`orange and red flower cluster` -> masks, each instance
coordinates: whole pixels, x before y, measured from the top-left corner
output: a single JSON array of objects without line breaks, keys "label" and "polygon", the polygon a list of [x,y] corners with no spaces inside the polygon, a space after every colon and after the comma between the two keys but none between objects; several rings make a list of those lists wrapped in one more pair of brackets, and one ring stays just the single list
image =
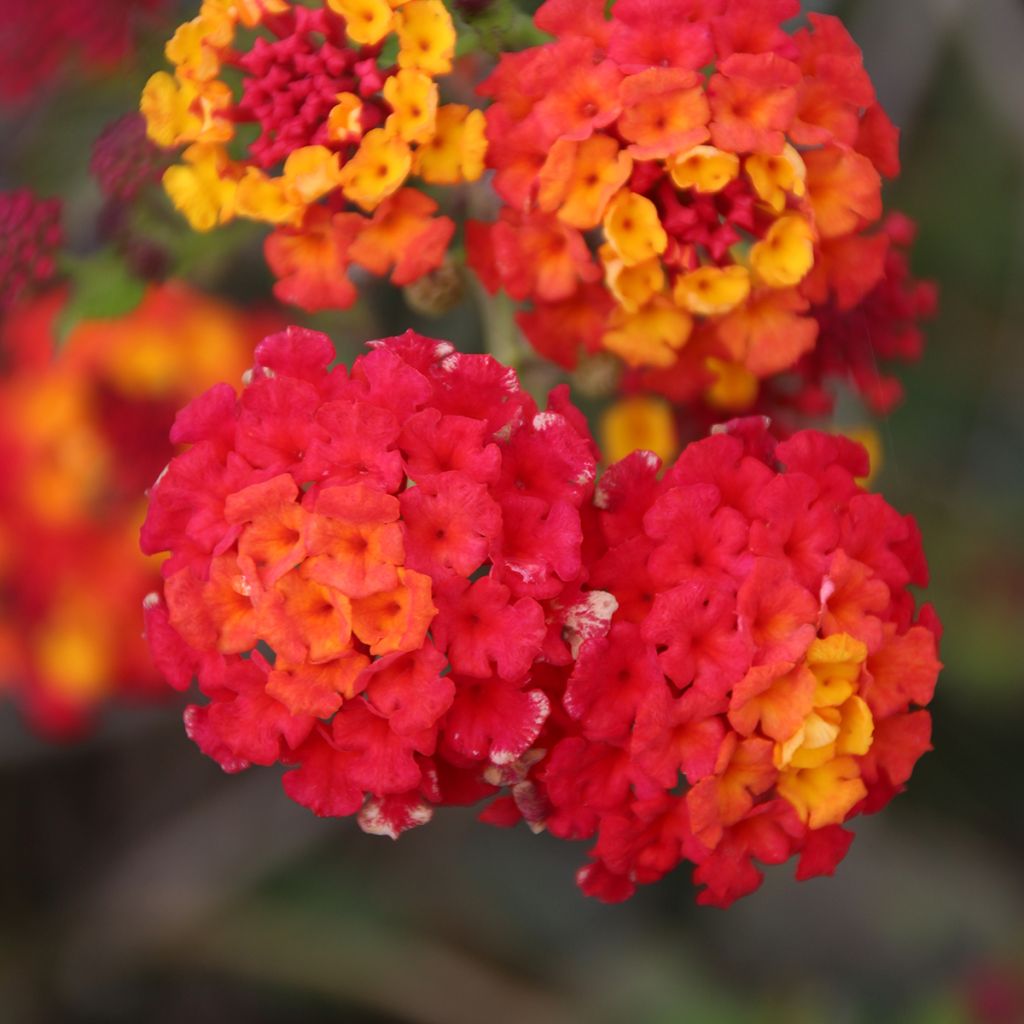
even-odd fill
[{"label": "orange and red flower cluster", "polygon": [[842,437],[804,431],[777,445],[760,417],[741,420],[687,448],[663,476],[652,452],[636,452],[609,469],[594,492],[595,452],[581,416],[557,390],[543,413],[501,364],[413,334],[380,341],[346,373],[323,335],[292,327],[263,341],[244,392],[218,385],[178,414],[172,439],[193,446],[172,461],[155,486],[142,536],[145,551],[169,551],[162,592],[146,600],[147,634],[155,660],[172,684],[184,690],[196,676],[208,703],[186,711],[188,734],[228,771],[281,762],[288,795],[322,815],[357,815],[364,830],[393,836],[429,819],[436,804],[469,803],[498,792],[482,818],[494,824],[526,823],[567,839],[596,838],[592,862],[578,876],[584,890],[605,900],[620,900],[687,860],[695,864],[702,902],[725,905],[756,887],[761,876],[753,861],[775,864],[800,854],[799,877],[830,872],[849,846],[848,818],[881,808],[904,784],[930,738],[929,703],[937,674],[938,621],[928,605],[917,612],[908,587],[928,582],[916,525],[855,482],[868,471],[865,449]]},{"label": "orange and red flower cluster", "polygon": [[916,525],[855,483],[867,470],[865,451],[847,439],[805,430],[776,446],[761,418],[746,418],[689,447],[660,479],[657,458],[639,451],[609,469],[596,488],[594,532],[587,537],[589,586],[611,594],[617,606],[608,632],[584,640],[564,688],[545,691],[565,712],[541,733],[534,763],[524,762],[531,787],[528,809],[505,797],[485,811],[485,818],[503,824],[525,817],[565,839],[596,838],[591,861],[577,876],[585,892],[615,902],[688,860],[695,864],[700,902],[723,906],[758,887],[762,875],[753,863],[777,864],[799,854],[798,878],[832,872],[853,838],[841,825],[859,813],[878,811],[901,789],[930,740],[929,703],[936,680],[938,621],[929,605],[917,612],[907,585],[925,585],[927,574]]},{"label": "orange and red flower cluster", "polygon": [[495,169],[494,186],[505,204],[496,223],[469,225],[469,257],[487,287],[533,303],[518,321],[538,352],[570,367],[582,351],[610,350],[631,367],[653,368],[648,384],[685,401],[705,397],[720,409],[752,407],[761,381],[788,370],[815,347],[820,320],[856,310],[885,277],[891,233],[879,228],[882,177],[898,173],[897,132],[878,104],[858,48],[836,18],[809,13],[809,25],[790,35],[782,25],[801,10],[797,0],[617,0],[606,18],[603,0],[549,0],[538,10],[535,23],[555,37],[552,42],[504,57],[480,90],[495,101],[487,111],[488,164]]},{"label": "orange and red flower cluster", "polygon": [[[483,170],[483,115],[459,104],[440,104],[436,77],[451,71],[455,42],[454,26],[441,0],[329,0],[314,8],[279,0],[204,0],[198,17],[180,27],[165,49],[175,75],[159,72],[150,78],[140,103],[152,139],[163,147],[186,146],[182,161],[163,175],[168,194],[198,232],[240,216],[276,226],[265,246],[266,257],[277,278],[277,297],[310,310],[351,305],[357,292],[346,274],[351,263],[404,285],[440,265],[455,225],[426,193],[404,185],[411,174],[432,185],[477,179]],[[226,82],[233,74],[242,80],[235,92]]]},{"label": "orange and red flower cluster", "polygon": [[209,703],[186,710],[187,731],[201,749],[230,771],[279,762],[293,766],[283,781],[289,796],[322,815],[357,815],[364,830],[392,835],[428,820],[436,804],[473,802],[494,789],[486,771],[528,758],[551,707],[540,683],[547,666],[567,665],[573,656],[563,633],[580,601],[582,514],[592,495],[596,460],[586,426],[560,390],[552,394],[548,411],[540,411],[511,371],[487,356],[457,354],[451,345],[412,334],[380,341],[351,368],[326,369],[336,356],[326,336],[291,327],[258,346],[254,371],[240,397],[227,384],[213,388],[178,414],[172,437],[192,447],[171,461],[154,487],[142,536],[144,551],[171,553],[163,567],[164,589],[146,600],[147,635],[155,659],[173,685],[184,689],[195,675]]},{"label": "orange and red flower cluster", "polygon": [[266,317],[246,316],[178,285],[151,289],[137,310],[121,319],[84,322],[73,330],[59,358],[55,358],[56,322],[66,297],[57,292],[20,304],[5,317],[0,333],[6,367],[0,377],[0,450],[4,466],[0,494],[0,688],[19,703],[36,729],[53,737],[78,732],[111,696],[158,695],[163,689],[142,642],[138,604],[159,578],[156,563],[138,553],[137,531],[144,511],[143,491],[173,451],[166,438],[176,408],[200,388],[225,376],[238,376],[249,363],[253,344],[271,325]]}]

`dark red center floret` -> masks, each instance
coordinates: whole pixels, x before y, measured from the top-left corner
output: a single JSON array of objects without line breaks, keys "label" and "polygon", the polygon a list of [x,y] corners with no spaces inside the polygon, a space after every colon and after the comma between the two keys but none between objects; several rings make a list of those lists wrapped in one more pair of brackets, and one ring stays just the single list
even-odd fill
[{"label": "dark red center floret", "polygon": [[249,154],[264,170],[277,166],[294,150],[308,145],[323,145],[335,149],[345,148],[328,140],[327,120],[340,92],[354,93],[364,99],[361,127],[364,132],[381,124],[389,109],[381,100],[373,98],[392,71],[383,71],[376,65],[380,47],[358,47],[345,36],[345,20],[328,9],[295,8],[288,14],[265,19],[264,26],[273,33],[274,38],[257,37],[249,51],[236,57],[235,62],[245,73],[241,96],[232,113],[236,121],[255,122],[261,129],[259,137],[248,147]]}]

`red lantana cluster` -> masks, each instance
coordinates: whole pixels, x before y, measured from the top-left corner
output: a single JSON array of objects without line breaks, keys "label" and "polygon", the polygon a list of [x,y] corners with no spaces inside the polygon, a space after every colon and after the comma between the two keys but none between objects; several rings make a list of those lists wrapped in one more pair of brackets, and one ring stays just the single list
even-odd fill
[{"label": "red lantana cluster", "polygon": [[617,901],[689,860],[706,903],[724,905],[757,887],[762,876],[752,862],[777,863],[800,854],[799,877],[830,872],[850,844],[844,821],[887,804],[930,743],[929,702],[936,679],[938,622],[907,590],[928,577],[915,524],[855,482],[868,471],[865,450],[844,438],[805,431],[776,446],[763,419],[743,419],[687,449],[663,476],[653,454],[638,451],[610,468],[594,492],[595,453],[582,418],[559,389],[543,413],[502,365],[411,333],[379,342],[346,373],[325,336],[293,327],[262,342],[244,393],[220,384],[179,413],[172,438],[191,447],[172,461],[155,486],[142,536],[146,552],[169,551],[162,592],[146,599],[147,635],[158,666],[179,690],[196,679],[208,702],[186,710],[188,735],[228,771],[282,762],[288,795],[322,815],[357,815],[363,830],[394,836],[429,819],[436,804],[470,803],[497,793],[481,817],[492,824],[526,823],[565,839],[596,838],[592,861],[578,876],[586,893]]},{"label": "red lantana cluster", "polygon": [[191,447],[171,462],[154,487],[142,537],[144,551],[165,552],[163,595],[146,599],[147,634],[156,662],[174,686],[184,689],[195,675],[207,703],[186,710],[188,735],[228,771],[280,762],[293,767],[283,778],[288,795],[322,815],[355,815],[366,831],[395,835],[430,818],[434,805],[471,802],[494,790],[486,771],[526,760],[551,709],[541,681],[548,666],[567,666],[573,655],[564,634],[580,602],[582,509],[592,497],[596,457],[583,420],[558,390],[543,413],[519,386],[515,374],[489,357],[457,354],[450,345],[412,334],[380,341],[346,373],[325,336],[293,327],[260,343],[250,382],[239,397],[227,384],[215,387],[178,414],[172,437]]},{"label": "red lantana cluster", "polygon": [[588,586],[613,594],[617,607],[608,634],[585,639],[563,689],[546,689],[549,700],[565,709],[539,737],[537,759],[525,768],[532,794],[528,813],[505,797],[484,812],[496,824],[528,817],[562,838],[597,840],[577,881],[586,892],[608,901],[626,899],[638,884],[653,882],[685,860],[693,862],[702,903],[724,906],[759,886],[762,875],[753,862],[777,864],[799,854],[798,878],[832,872],[853,838],[841,825],[859,813],[878,811],[901,789],[930,740],[929,703],[939,667],[936,654],[939,625],[930,605],[917,612],[907,585],[925,585],[927,572],[915,523],[854,482],[868,470],[864,449],[843,438],[805,430],[776,447],[762,419],[749,418],[687,448],[662,477],[651,453],[637,452],[610,468],[598,484],[592,533],[587,532]]},{"label": "red lantana cluster", "polygon": [[603,1],[548,0],[537,12],[536,24],[555,37],[550,43],[505,56],[480,91],[495,100],[487,112],[488,164],[495,169],[494,187],[505,204],[495,224],[471,224],[467,237],[471,262],[487,287],[533,304],[518,320],[531,343],[543,356],[572,367],[581,353],[609,350],[643,372],[644,385],[686,402],[704,398],[720,410],[753,408],[761,381],[789,370],[820,343],[829,350],[819,363],[825,374],[848,375],[875,397],[858,356],[827,338],[851,334],[871,308],[873,291],[885,287],[892,232],[880,227],[882,177],[898,174],[897,132],[879,105],[858,49],[838,19],[811,13],[808,26],[790,34],[782,25],[801,11],[797,0],[617,0],[607,18]]}]

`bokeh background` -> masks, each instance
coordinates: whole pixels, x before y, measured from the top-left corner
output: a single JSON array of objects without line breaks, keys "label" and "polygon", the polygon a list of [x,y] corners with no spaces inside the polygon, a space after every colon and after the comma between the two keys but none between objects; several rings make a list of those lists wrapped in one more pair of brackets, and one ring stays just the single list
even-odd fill
[{"label": "bokeh background", "polygon": [[[0,709],[0,1021],[80,1024],[329,1021],[399,1024],[835,1022],[1008,1023],[1024,1021],[1024,414],[1024,6],[1017,0],[853,0],[806,6],[842,14],[861,47],[883,103],[903,132],[904,173],[887,198],[921,225],[913,269],[941,283],[941,313],[927,328],[926,358],[903,374],[908,398],[880,429],[885,463],[876,485],[896,507],[918,517],[934,574],[929,596],[946,624],[941,683],[933,706],[935,750],[917,768],[909,790],[877,819],[857,819],[857,840],[835,878],[795,884],[788,868],[770,869],[765,887],[727,911],[696,907],[687,872],[680,872],[616,908],[586,900],[572,885],[582,849],[542,836],[485,829],[470,811],[446,811],[397,842],[362,835],[353,822],[320,821],[286,799],[270,768],[230,777],[196,751],[181,730],[181,699],[144,707],[112,706],[77,743],[34,738],[12,703]],[[161,64],[160,44],[188,6],[172,4],[154,17],[136,56],[112,75],[75,76],[0,110],[0,189],[25,185],[64,198],[70,249],[89,253],[101,197],[86,171],[92,142],[107,122],[133,108],[144,79]],[[316,319],[351,354],[363,340],[412,326],[470,349],[479,346],[479,316],[468,302],[440,320],[424,320],[384,286],[351,311]],[[241,227],[207,236],[181,259],[191,281],[251,308],[269,292],[257,245]],[[855,427],[865,416],[852,401],[839,405],[838,424]],[[54,553],[39,551],[36,569],[46,575]],[[174,223],[153,226],[184,244]]]}]

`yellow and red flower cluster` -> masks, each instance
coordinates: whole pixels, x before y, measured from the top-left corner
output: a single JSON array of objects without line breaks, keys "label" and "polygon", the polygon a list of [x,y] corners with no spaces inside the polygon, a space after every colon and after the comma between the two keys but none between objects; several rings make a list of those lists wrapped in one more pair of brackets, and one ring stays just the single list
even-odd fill
[{"label": "yellow and red flower cluster", "polygon": [[748,409],[757,397],[760,380],[781,374],[814,348],[819,327],[815,309],[834,302],[841,312],[855,308],[883,278],[889,235],[874,229],[882,214],[881,177],[898,173],[897,132],[877,102],[859,50],[837,19],[810,13],[808,26],[790,35],[782,24],[801,12],[796,0],[617,0],[606,18],[603,0],[549,0],[537,11],[536,24],[556,38],[547,44],[505,56],[480,90],[495,101],[487,111],[488,162],[504,206],[496,223],[470,225],[470,259],[486,285],[533,304],[518,320],[539,353],[570,366],[582,351],[610,350],[631,367],[649,368],[646,384],[686,402],[704,396],[719,408]]},{"label": "yellow and red flower cluster", "polygon": [[178,405],[212,380],[240,374],[249,362],[253,342],[271,326],[267,318],[242,314],[180,286],[152,288],[136,311],[118,320],[84,322],[73,330],[59,359],[54,357],[57,318],[65,299],[57,292],[19,305],[5,318],[0,333],[6,367],[0,378],[0,448],[5,466],[0,489],[0,687],[23,706],[32,724],[47,735],[66,735],[82,729],[99,706],[111,696],[158,695],[162,689],[142,641],[137,604],[158,578],[156,563],[138,553],[137,533],[144,509],[143,490],[172,452],[166,436]]},{"label": "yellow and red flower cluster", "polygon": [[172,553],[163,567],[164,589],[146,600],[147,634],[157,665],[182,690],[196,676],[209,703],[186,710],[187,730],[201,749],[230,771],[278,762],[294,766],[283,782],[290,797],[323,815],[357,815],[364,830],[393,835],[429,819],[435,804],[472,802],[493,791],[485,772],[527,756],[551,708],[538,679],[537,661],[566,666],[572,654],[561,632],[579,598],[583,508],[592,496],[596,460],[584,422],[558,390],[543,413],[519,386],[515,374],[487,356],[458,355],[450,345],[411,334],[378,342],[346,372],[325,336],[291,327],[258,346],[255,369],[241,397],[227,384],[213,388],[177,416],[173,438],[192,447],[171,462],[154,487],[142,537],[144,551]]},{"label": "yellow and red flower cluster", "polygon": [[[352,263],[404,285],[439,265],[455,227],[449,218],[435,215],[439,205],[422,191],[404,186],[411,174],[430,184],[451,184],[480,177],[484,146],[483,115],[459,104],[440,104],[436,77],[451,70],[455,41],[454,26],[441,0],[330,0],[313,8],[281,0],[204,0],[198,17],[180,27],[165,48],[175,73],[158,72],[149,79],[140,104],[152,139],[163,147],[185,146],[183,162],[166,170],[163,181],[170,198],[199,232],[241,216],[275,226],[264,250],[277,279],[277,297],[310,310],[351,305],[357,294],[346,272]],[[240,74],[241,88],[233,92],[226,79]],[[389,42],[397,40],[397,57],[385,58]]]},{"label": "yellow and red flower cluster", "polygon": [[196,677],[208,702],[185,712],[189,735],[227,770],[284,762],[286,792],[321,815],[357,815],[364,830],[393,836],[430,818],[435,806],[497,796],[481,816],[495,825],[526,823],[567,839],[596,838],[592,862],[578,877],[587,893],[617,901],[689,859],[704,902],[724,905],[755,888],[762,876],[752,862],[777,863],[799,853],[799,878],[832,871],[853,837],[841,826],[858,813],[877,810],[902,788],[929,741],[939,624],[930,606],[917,613],[908,587],[928,582],[916,525],[856,483],[868,470],[865,450],[846,438],[804,431],[777,445],[762,418],[741,419],[686,449],[662,476],[656,455],[638,451],[611,467],[594,490],[595,452],[582,417],[557,390],[543,413],[500,363],[412,334],[379,342],[346,373],[325,336],[293,327],[262,342],[245,392],[216,386],[178,414],[173,440],[192,445],[158,479],[142,534],[144,551],[169,551],[162,592],[146,600],[147,634],[155,659],[171,683],[182,690]]},{"label": "yellow and red flower cluster", "polygon": [[916,524],[856,484],[868,469],[864,449],[844,438],[805,430],[776,446],[761,418],[749,418],[689,447],[660,479],[658,459],[639,451],[609,469],[598,484],[593,532],[588,534],[588,585],[615,608],[611,621],[584,639],[566,680],[548,676],[547,697],[567,714],[550,720],[530,757],[521,761],[520,792],[493,803],[483,817],[501,825],[524,819],[565,839],[596,839],[590,863],[577,876],[584,891],[617,902],[686,861],[693,863],[702,903],[724,906],[759,886],[762,875],[753,862],[777,864],[799,854],[798,879],[833,871],[853,837],[842,825],[861,812],[876,812],[900,791],[930,739],[929,703],[937,677],[938,620],[929,605],[916,612],[908,586],[928,582]]}]

